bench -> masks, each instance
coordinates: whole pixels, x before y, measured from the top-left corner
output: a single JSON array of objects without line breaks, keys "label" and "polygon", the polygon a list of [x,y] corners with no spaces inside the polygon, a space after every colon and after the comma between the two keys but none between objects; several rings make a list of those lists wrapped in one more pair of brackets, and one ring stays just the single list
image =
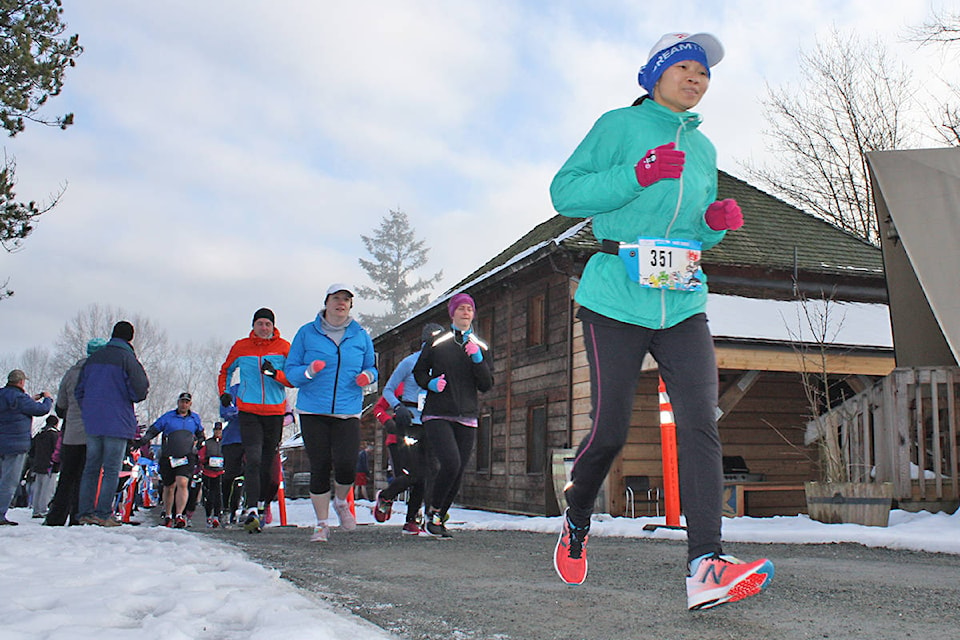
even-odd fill
[{"label": "bench", "polygon": [[732,483],[726,482],[723,488],[723,517],[739,517],[745,515],[746,509],[747,493],[765,491],[804,491],[804,484],[780,484],[764,482],[740,482]]}]

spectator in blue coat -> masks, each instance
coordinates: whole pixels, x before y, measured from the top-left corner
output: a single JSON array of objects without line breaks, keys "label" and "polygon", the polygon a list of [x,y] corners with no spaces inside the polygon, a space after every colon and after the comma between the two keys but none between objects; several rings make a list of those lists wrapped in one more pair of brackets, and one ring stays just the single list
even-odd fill
[{"label": "spectator in blue coat", "polygon": [[[337,283],[328,287],[323,310],[314,321],[301,327],[294,338],[286,360],[285,371],[287,379],[299,389],[296,407],[300,416],[301,433],[310,465],[310,493],[317,521],[312,541],[323,542],[329,538],[327,521],[332,489],[334,506],[342,529],[353,530],[357,525],[346,500],[355,480],[356,460],[360,442],[360,417],[365,387],[378,380],[373,345],[368,332],[351,317],[354,294],[347,285]],[[331,469],[335,486],[331,489]]]},{"label": "spectator in blue coat", "polygon": [[17,525],[17,522],[7,519],[6,514],[21,477],[31,442],[32,418],[49,414],[53,403],[51,393],[43,391],[32,397],[24,391],[27,375],[21,370],[15,369],[9,372],[6,386],[0,389],[0,525]]},{"label": "spectator in blue coat", "polygon": [[113,328],[111,338],[105,346],[88,357],[81,371],[75,391],[87,436],[87,452],[80,488],[78,511],[80,523],[102,526],[119,526],[119,522],[112,517],[112,504],[128,442],[137,438],[137,421],[133,405],[146,399],[149,388],[149,380],[131,345],[135,329],[128,321],[119,321]]}]

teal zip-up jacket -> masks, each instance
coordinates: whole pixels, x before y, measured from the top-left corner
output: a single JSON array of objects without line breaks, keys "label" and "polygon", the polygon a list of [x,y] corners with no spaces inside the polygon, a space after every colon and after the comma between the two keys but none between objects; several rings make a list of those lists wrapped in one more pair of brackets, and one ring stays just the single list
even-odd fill
[{"label": "teal zip-up jacket", "polygon": [[[720,243],[726,231],[713,231],[704,220],[705,209],[717,199],[716,150],[698,127],[702,119],[694,112],[676,113],[648,98],[639,105],[610,111],[600,118],[553,179],[550,190],[554,207],[560,214],[571,217],[592,217],[593,232],[598,241],[605,239],[633,243],[641,236],[701,241],[704,251]],[[574,299],[582,306],[612,319],[653,329],[669,328],[706,309],[707,285],[697,292],[653,289],[641,286],[631,280],[620,257],[598,252],[587,263]],[[686,155],[681,179],[661,179],[648,187],[638,185],[634,167],[649,150],[673,141]]]}]

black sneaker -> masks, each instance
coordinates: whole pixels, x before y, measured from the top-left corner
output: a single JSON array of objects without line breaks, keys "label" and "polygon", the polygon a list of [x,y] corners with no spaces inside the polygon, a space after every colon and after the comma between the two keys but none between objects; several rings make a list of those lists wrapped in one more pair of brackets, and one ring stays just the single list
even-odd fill
[{"label": "black sneaker", "polygon": [[452,534],[446,529],[443,518],[438,512],[434,512],[428,515],[426,526],[427,532],[431,535],[442,538],[452,538]]},{"label": "black sneaker", "polygon": [[243,528],[249,533],[258,533],[262,531],[261,521],[260,520],[259,515],[256,510],[251,510],[247,515],[243,521]]}]

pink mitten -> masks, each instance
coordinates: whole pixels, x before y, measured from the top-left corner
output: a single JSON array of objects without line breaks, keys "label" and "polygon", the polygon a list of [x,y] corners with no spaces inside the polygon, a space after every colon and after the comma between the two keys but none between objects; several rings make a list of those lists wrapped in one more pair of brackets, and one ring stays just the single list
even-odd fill
[{"label": "pink mitten", "polygon": [[685,153],[675,149],[676,144],[672,142],[657,147],[648,151],[641,161],[635,165],[635,172],[638,183],[645,188],[662,179],[669,178],[680,178],[685,160]]},{"label": "pink mitten", "polygon": [[428,384],[428,389],[432,391],[438,392],[442,392],[446,386],[445,374],[441,374],[440,376],[431,380]]},{"label": "pink mitten", "polygon": [[358,386],[364,387],[372,383],[372,376],[366,372],[362,372],[356,377],[355,381]]},{"label": "pink mitten", "polygon": [[709,205],[705,213],[705,220],[709,227],[716,231],[739,229],[743,224],[743,217],[741,209],[734,199],[725,199],[713,203]]},{"label": "pink mitten", "polygon": [[326,363],[321,360],[313,360],[307,367],[305,374],[308,379],[312,379],[315,375],[325,367]]}]

